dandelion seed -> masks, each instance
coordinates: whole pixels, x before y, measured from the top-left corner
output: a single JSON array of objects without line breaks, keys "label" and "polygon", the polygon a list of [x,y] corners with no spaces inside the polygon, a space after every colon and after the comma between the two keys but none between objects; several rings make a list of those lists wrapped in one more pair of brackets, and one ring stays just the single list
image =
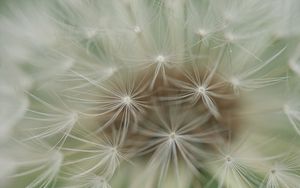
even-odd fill
[{"label": "dandelion seed", "polygon": [[12,175],[11,178],[16,178],[26,176],[33,174],[37,172],[40,172],[40,174],[36,176],[32,177],[35,178],[29,182],[31,183],[25,186],[29,188],[54,186],[55,185],[55,181],[57,177],[61,167],[63,159],[63,155],[57,151],[53,151],[55,152],[48,154],[48,155],[38,159],[30,161],[18,162],[16,162],[17,166],[20,167],[27,167],[32,166],[29,169]]},{"label": "dandelion seed", "polygon": [[177,140],[176,139],[177,136],[175,132],[172,132],[172,134],[171,132],[169,136],[171,141]]},{"label": "dandelion seed", "polygon": [[126,105],[129,106],[132,102],[132,100],[130,96],[126,96],[122,98],[122,102]]},{"label": "dandelion seed", "polygon": [[205,95],[206,91],[206,88],[202,86],[199,86],[196,91],[201,95]]},{"label": "dandelion seed", "polygon": [[92,29],[87,29],[86,34],[86,36],[90,39],[96,36],[97,35],[97,31],[98,30],[94,29],[90,28]]},{"label": "dandelion seed", "polygon": [[[148,84],[144,85],[144,81],[145,77],[142,77],[139,81],[135,78],[129,77],[124,79],[121,75],[116,75],[116,77],[112,80],[107,81],[106,83],[101,85],[96,83],[92,80],[87,80],[98,89],[85,94],[85,96],[90,98],[88,99],[81,98],[76,95],[74,96],[65,96],[73,101],[78,103],[90,105],[91,106],[87,107],[85,112],[81,112],[86,116],[103,117],[105,121],[104,124],[97,129],[97,132],[100,132],[112,124],[116,122],[116,120],[120,120],[124,136],[126,135],[130,122],[132,126],[136,126],[136,122],[138,118],[138,115],[144,114],[146,109],[151,108],[147,100],[148,94],[146,91]],[[75,94],[80,92],[74,91]]]},{"label": "dandelion seed", "polygon": [[134,28],[134,32],[137,34],[141,33],[142,31],[140,27],[139,26],[135,26]]},{"label": "dandelion seed", "polygon": [[67,151],[74,156],[71,160],[66,160],[63,165],[72,168],[76,168],[76,166],[86,166],[74,172],[76,173],[71,177],[76,178],[82,178],[87,176],[92,173],[95,173],[101,175],[101,177],[108,179],[112,178],[116,170],[120,164],[121,160],[127,160],[126,156],[121,153],[120,149],[123,143],[121,135],[122,133],[114,131],[113,138],[104,137],[104,140],[102,140],[93,135],[85,135],[90,138],[86,139],[74,135],[70,135],[69,138],[75,141],[79,141],[82,145],[81,147],[77,148],[62,148],[63,151]]},{"label": "dandelion seed", "polygon": [[[55,142],[53,148],[63,145],[67,138],[70,133],[78,120],[78,113],[73,111],[64,110],[54,106],[43,100],[31,94],[30,94],[35,100],[45,107],[44,111],[40,111],[32,109],[27,110],[27,114],[24,119],[32,123],[30,127],[26,127],[25,131],[33,135],[28,137],[23,140],[25,141],[30,141],[36,139],[44,139],[59,136],[59,137]],[[43,126],[40,125],[41,121],[43,124]]]},{"label": "dandelion seed", "polygon": [[[181,92],[180,94],[173,97],[168,97],[162,98],[165,100],[174,101],[191,102],[194,106],[200,99],[203,103],[215,117],[221,117],[216,103],[214,98],[229,99],[231,94],[225,94],[222,88],[226,88],[226,84],[221,82],[215,83],[210,83],[213,76],[213,71],[209,73],[209,75],[204,74],[200,72],[201,68],[196,66],[190,71],[185,71],[184,76],[186,80],[182,80],[170,79],[171,84],[177,87]],[[220,92],[217,91],[220,90]]]},{"label": "dandelion seed", "polygon": [[285,187],[289,188],[296,187],[300,184],[299,180],[300,176],[297,172],[300,170],[299,166],[297,162],[297,157],[292,155],[293,156],[287,156],[274,164],[268,172],[266,176],[260,186],[260,188],[264,187],[269,188],[278,188]]},{"label": "dandelion seed", "polygon": [[105,72],[107,76],[105,77],[109,77],[113,75],[117,70],[115,67],[110,67],[106,69]]},{"label": "dandelion seed", "polygon": [[286,49],[284,48],[277,53],[269,59],[266,61],[252,67],[247,70],[247,71],[239,73],[234,74],[231,78],[229,82],[232,83],[234,89],[236,93],[240,92],[237,90],[244,90],[249,91],[247,90],[252,90],[276,84],[279,82],[287,79],[287,77],[283,76],[271,78],[268,78],[264,76],[259,78],[252,78],[261,71],[267,66],[277,57]]},{"label": "dandelion seed", "polygon": [[236,38],[233,33],[229,32],[228,32],[224,34],[225,39],[230,43],[232,43]]},{"label": "dandelion seed", "polygon": [[289,62],[289,66],[291,69],[292,70],[297,74],[300,75],[300,64],[293,60],[290,60]]},{"label": "dandelion seed", "polygon": [[295,109],[290,106],[286,104],[285,106],[284,104],[283,110],[284,112],[287,116],[290,122],[294,128],[295,132],[300,135],[300,111],[297,111],[299,110],[295,108]]},{"label": "dandelion seed", "polygon": [[197,34],[201,37],[205,37],[208,33],[206,30],[202,29],[198,29],[196,33]]},{"label": "dandelion seed", "polygon": [[239,91],[242,84],[241,82],[237,77],[233,76],[232,79],[231,77],[229,82],[232,84],[233,88],[235,94],[239,94]]},{"label": "dandelion seed", "polygon": [[157,63],[162,64],[166,62],[166,58],[162,55],[158,55],[155,60]]},{"label": "dandelion seed", "polygon": [[179,173],[178,165],[181,159],[193,173],[197,173],[197,167],[199,164],[198,158],[204,157],[208,154],[201,148],[201,144],[213,142],[208,137],[218,132],[218,130],[205,129],[200,132],[193,133],[193,131],[201,127],[206,127],[206,124],[210,116],[205,114],[190,121],[188,112],[179,114],[175,106],[175,109],[169,111],[168,120],[160,116],[160,109],[156,111],[158,118],[157,122],[148,122],[146,127],[140,131],[146,136],[153,137],[141,150],[141,154],[146,154],[153,151],[154,152],[149,162],[149,165],[146,174],[152,171],[159,171],[159,175],[158,178],[160,183],[164,179],[171,164],[173,164],[175,169],[175,173],[178,177]]}]

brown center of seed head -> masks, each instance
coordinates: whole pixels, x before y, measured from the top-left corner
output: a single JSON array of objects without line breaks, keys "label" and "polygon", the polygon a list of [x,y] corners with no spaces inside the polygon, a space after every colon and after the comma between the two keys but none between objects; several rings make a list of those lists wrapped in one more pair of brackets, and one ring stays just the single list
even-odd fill
[{"label": "brown center of seed head", "polygon": [[[226,141],[229,137],[229,133],[232,140],[238,129],[239,122],[235,116],[238,106],[238,100],[235,96],[229,83],[227,83],[219,76],[217,72],[210,76],[211,70],[203,66],[193,66],[185,65],[185,66],[171,69],[166,71],[167,73],[164,77],[160,75],[156,78],[153,88],[149,86],[152,79],[151,71],[144,70],[135,73],[138,81],[134,84],[139,84],[143,86],[147,86],[147,88],[134,97],[130,98],[122,98],[123,102],[130,105],[134,110],[134,114],[131,114],[126,135],[124,147],[128,149],[138,150],[144,143],[148,143],[155,139],[156,135],[145,134],[145,132],[165,131],[171,130],[168,138],[174,139],[177,135],[173,129],[180,129],[180,123],[187,124],[205,114],[210,117],[200,126],[183,133],[186,134],[200,134],[213,127],[216,131],[208,136],[212,140],[221,139]],[[129,111],[123,110],[115,120],[113,124],[104,130],[105,134],[111,135],[116,130],[122,130],[124,123],[124,117],[125,113],[130,113]],[[140,103],[146,106],[134,107],[134,100],[139,100]],[[174,123],[174,121],[180,122],[178,124]],[[184,113],[186,117],[181,117]]]}]

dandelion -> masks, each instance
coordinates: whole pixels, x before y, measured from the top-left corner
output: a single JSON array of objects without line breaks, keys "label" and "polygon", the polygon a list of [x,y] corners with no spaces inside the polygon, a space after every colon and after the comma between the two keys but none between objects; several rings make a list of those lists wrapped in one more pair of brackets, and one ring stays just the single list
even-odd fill
[{"label": "dandelion", "polygon": [[0,151],[0,185],[5,188],[46,188],[51,187],[74,188],[171,188],[298,188],[300,183],[299,158],[300,119],[299,96],[299,84],[300,66],[299,62],[300,28],[299,20],[300,6],[298,0],[139,0],[65,0],[20,2],[3,0],[0,10]]}]

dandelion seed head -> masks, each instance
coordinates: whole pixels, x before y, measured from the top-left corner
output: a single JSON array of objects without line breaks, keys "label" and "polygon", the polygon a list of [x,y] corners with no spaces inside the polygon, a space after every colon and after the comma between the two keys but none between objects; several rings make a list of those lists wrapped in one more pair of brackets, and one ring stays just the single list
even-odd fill
[{"label": "dandelion seed head", "polygon": [[[116,187],[148,188],[159,187],[209,187],[240,188],[265,187],[269,188],[296,187],[300,184],[299,154],[289,147],[298,141],[300,133],[300,112],[298,96],[300,71],[298,42],[300,29],[297,19],[300,15],[298,0],[247,0],[243,1],[235,0],[157,0],[153,1],[143,0],[64,0],[59,2],[45,1],[23,2],[5,1],[1,3],[0,34],[1,59],[5,60],[0,66],[0,104],[5,107],[0,110],[0,135],[0,158],[17,157],[12,172],[12,187],[56,187],[61,185],[67,188],[110,188],[110,183]],[[274,153],[284,154],[291,149],[298,159],[283,165],[278,165],[279,158]],[[284,121],[273,122],[278,110],[283,114]],[[295,96],[295,100],[285,103],[285,96]],[[26,155],[17,155],[19,144]],[[284,33],[284,37],[274,38],[274,34]],[[279,104],[266,104],[271,98]],[[273,142],[268,142],[274,135],[279,137]],[[258,113],[267,115],[258,119]],[[284,97],[279,95],[285,87]],[[294,138],[289,137],[297,131]],[[240,89],[244,93],[238,96]]]}]

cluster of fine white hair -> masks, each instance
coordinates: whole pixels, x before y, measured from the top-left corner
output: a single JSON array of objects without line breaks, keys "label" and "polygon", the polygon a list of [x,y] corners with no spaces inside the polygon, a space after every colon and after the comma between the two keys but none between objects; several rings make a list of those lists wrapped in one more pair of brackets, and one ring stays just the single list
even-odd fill
[{"label": "cluster of fine white hair", "polygon": [[295,188],[300,188],[300,0],[294,0],[25,0],[2,0],[0,7],[0,187],[7,188]]}]

